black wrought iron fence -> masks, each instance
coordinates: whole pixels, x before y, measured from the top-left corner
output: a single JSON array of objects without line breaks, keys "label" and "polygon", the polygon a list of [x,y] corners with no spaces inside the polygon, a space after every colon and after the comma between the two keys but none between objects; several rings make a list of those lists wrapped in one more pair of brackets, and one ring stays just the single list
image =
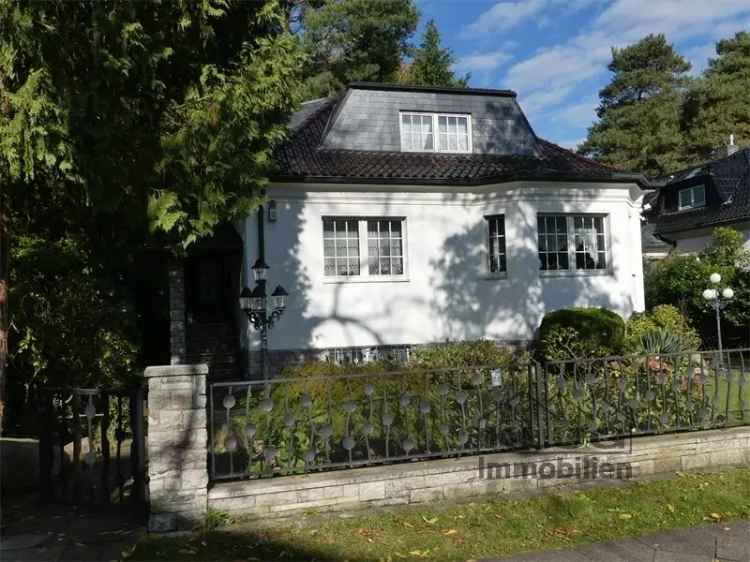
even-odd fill
[{"label": "black wrought iron fence", "polygon": [[41,500],[77,504],[102,504],[117,502],[143,503],[145,499],[145,441],[144,390],[140,387],[130,388],[74,388],[48,389],[40,395],[41,430],[39,451],[40,457]]},{"label": "black wrought iron fence", "polygon": [[209,389],[210,449],[210,472],[213,479],[251,478],[527,448],[536,448],[610,440],[652,433],[696,430],[750,423],[750,349],[652,356],[625,356],[541,364],[534,362],[510,369],[490,366],[449,369],[413,369],[391,372],[214,383]]},{"label": "black wrought iron fence", "polygon": [[531,437],[528,433],[528,375],[526,369],[510,372],[494,367],[391,372],[323,377],[306,377],[256,382],[216,383],[210,387],[211,473],[214,479],[261,476],[396,462],[408,460],[481,453],[526,446]]},{"label": "black wrought iron fence", "polygon": [[741,349],[721,352],[702,352],[637,356],[622,356],[573,361],[552,362],[539,367],[538,385],[534,407],[542,429],[539,438],[543,446],[581,443],[648,434],[705,429],[750,423],[750,349]]}]

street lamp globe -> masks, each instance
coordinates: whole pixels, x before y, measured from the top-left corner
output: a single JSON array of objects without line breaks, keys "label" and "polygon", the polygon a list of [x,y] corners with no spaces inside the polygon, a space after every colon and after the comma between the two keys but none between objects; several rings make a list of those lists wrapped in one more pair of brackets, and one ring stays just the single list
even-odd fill
[{"label": "street lamp globe", "polygon": [[709,278],[712,284],[719,284],[721,281],[721,275],[718,273],[712,273]]},{"label": "street lamp globe", "polygon": [[712,300],[716,299],[717,295],[716,291],[713,289],[705,289],[702,294],[703,294],[703,298],[708,301],[712,301]]},{"label": "street lamp globe", "polygon": [[722,293],[722,297],[725,299],[732,299],[734,295],[734,293],[733,289],[726,287],[728,288],[723,289]]}]

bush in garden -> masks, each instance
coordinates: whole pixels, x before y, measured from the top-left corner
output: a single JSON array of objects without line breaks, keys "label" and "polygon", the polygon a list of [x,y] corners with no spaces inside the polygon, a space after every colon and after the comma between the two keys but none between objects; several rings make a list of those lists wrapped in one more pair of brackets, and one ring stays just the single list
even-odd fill
[{"label": "bush in garden", "polygon": [[[230,403],[233,414],[229,429],[220,420],[216,433],[217,452],[229,450],[226,435],[230,435],[241,466],[246,462],[251,451],[254,473],[261,468],[259,453],[270,446],[278,452],[272,464],[281,469],[298,470],[303,467],[309,452],[318,464],[323,461],[347,463],[366,459],[369,451],[378,456],[387,451],[390,456],[407,454],[407,443],[413,443],[412,453],[463,448],[461,430],[472,440],[467,446],[497,438],[497,431],[501,431],[505,443],[520,438],[518,419],[525,418],[523,396],[527,396],[527,356],[498,347],[493,341],[450,344],[431,349],[420,349],[409,363],[380,362],[340,365],[318,360],[286,368],[281,375],[294,381],[266,387],[255,385],[249,397],[242,388]],[[493,388],[490,370],[501,368],[502,386]],[[484,412],[485,421],[480,427],[476,412]],[[355,375],[352,377],[334,378],[338,375]],[[353,453],[349,458],[347,440]]]},{"label": "bush in garden", "polygon": [[[665,343],[672,341],[668,348],[680,352],[697,350],[701,344],[701,340],[697,333],[677,307],[670,305],[658,305],[648,312],[633,314],[626,324],[625,346],[626,352],[639,353],[643,352],[652,353],[667,353]],[[656,345],[659,341],[662,345]],[[645,344],[650,341],[650,345]]]},{"label": "bush in garden", "polygon": [[496,342],[489,340],[476,340],[478,341],[454,342],[441,345],[422,347],[412,350],[410,360],[410,367],[418,366],[429,368],[443,368],[477,366],[493,366],[510,367],[516,358],[511,348],[499,346]]},{"label": "bush in garden", "polygon": [[651,264],[644,272],[644,283],[647,309],[663,304],[675,305],[690,320],[690,324],[699,328],[704,341],[713,339],[715,331],[712,308],[702,298],[702,292],[708,286],[710,274],[716,272],[722,275],[722,286],[731,286],[736,294],[722,314],[727,330],[746,337],[748,324],[750,320],[750,251],[746,248],[741,234],[732,228],[714,228],[712,243],[698,255],[677,254]]},{"label": "bush in garden", "polygon": [[625,324],[621,317],[614,312],[603,308],[568,308],[545,314],[539,329],[540,343],[540,350],[543,358],[547,360],[559,360],[614,355],[622,352],[625,330]]}]

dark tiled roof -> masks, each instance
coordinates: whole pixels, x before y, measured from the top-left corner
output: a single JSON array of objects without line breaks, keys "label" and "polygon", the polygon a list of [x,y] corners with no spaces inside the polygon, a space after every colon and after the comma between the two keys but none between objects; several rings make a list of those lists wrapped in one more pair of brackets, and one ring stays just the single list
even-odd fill
[{"label": "dark tiled roof", "polygon": [[304,115],[293,118],[289,139],[277,150],[275,157],[278,170],[273,179],[281,181],[441,184],[480,184],[529,179],[596,181],[625,181],[645,183],[645,178],[632,174],[625,174],[574,153],[542,139],[537,139],[535,153],[531,155],[514,154],[506,155],[429,153],[332,149],[321,148],[321,144],[337,108],[340,99],[316,100],[313,110],[303,106]]},{"label": "dark tiled roof", "polygon": [[[745,148],[732,155],[671,174],[666,180],[665,184],[659,191],[659,195],[653,213],[656,224],[656,234],[668,235],[672,233],[747,220],[750,219],[750,148]],[[676,204],[677,193],[680,189],[702,183],[706,186],[706,207],[685,211],[677,211]]]},{"label": "dark tiled roof", "polygon": [[673,246],[655,236],[655,224],[648,222],[643,222],[641,228],[641,233],[642,249],[644,254],[659,252],[669,252]]}]

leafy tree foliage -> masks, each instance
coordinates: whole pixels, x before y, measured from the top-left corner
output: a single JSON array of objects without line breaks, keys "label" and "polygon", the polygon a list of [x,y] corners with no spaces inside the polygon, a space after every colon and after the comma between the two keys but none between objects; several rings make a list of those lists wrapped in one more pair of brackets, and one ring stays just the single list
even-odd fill
[{"label": "leafy tree foliage", "polygon": [[302,43],[309,58],[304,71],[306,77],[304,91],[305,98],[309,99],[326,96],[340,89],[349,82],[360,80],[380,82],[395,81],[402,59],[409,51],[409,37],[416,29],[418,14],[413,0],[323,0],[306,6],[301,17]]},{"label": "leafy tree foliage", "polygon": [[687,138],[687,156],[693,160],[700,161],[716,157],[717,152],[726,146],[730,134],[736,134],[736,143],[741,146],[750,145],[750,105],[747,100],[750,89],[750,33],[743,31],[730,38],[719,41],[716,46],[717,58],[711,59],[703,76],[695,82],[689,92],[685,106],[685,122],[684,126]]},{"label": "leafy tree foliage", "polygon": [[466,87],[470,78],[468,74],[461,78],[457,78],[451,68],[455,61],[452,51],[442,46],[439,32],[434,20],[430,20],[425,29],[421,44],[414,54],[412,62],[408,66],[404,76],[400,77],[399,81],[417,85],[434,86]]},{"label": "leafy tree foliage", "polygon": [[637,43],[622,49],[612,49],[612,61],[608,67],[614,75],[611,82],[600,91],[599,121],[589,129],[588,137],[581,148],[581,152],[617,167],[657,175],[679,168],[685,163],[682,156],[683,138],[681,131],[681,106],[683,92],[687,84],[686,74],[691,65],[678,54],[662,35],[649,35]]},{"label": "leafy tree foliage", "polygon": [[650,265],[646,271],[645,279],[646,301],[649,308],[665,304],[675,304],[695,327],[699,328],[704,341],[716,341],[713,310],[705,301],[702,295],[703,290],[710,286],[709,277],[715,271],[722,276],[722,287],[731,286],[736,294],[722,315],[741,337],[745,337],[750,327],[750,252],[743,245],[742,235],[736,230],[729,228],[715,228],[711,245],[697,256],[689,255],[674,255]]},{"label": "leafy tree foliage", "polygon": [[151,226],[176,235],[183,246],[208,233],[219,220],[241,215],[257,201],[270,165],[270,149],[282,137],[288,113],[293,109],[300,57],[293,37],[285,29],[284,13],[274,0],[261,3],[229,0],[198,4],[185,2],[133,3],[72,1],[16,3],[5,0],[0,5],[0,81],[1,85],[0,156],[2,180],[15,182],[17,189],[60,189],[76,192],[94,210],[125,215],[138,229],[146,222],[148,209]]},{"label": "leafy tree foliage", "polygon": [[130,371],[145,340],[147,298],[162,289],[161,279],[139,266],[149,246],[170,247],[179,252],[223,221],[244,215],[261,201],[270,170],[272,149],[285,135],[288,116],[298,102],[302,53],[296,38],[287,30],[285,5],[280,1],[134,2],[67,0],[22,3],[0,0],[0,183],[7,199],[7,220],[10,236],[11,366],[16,385],[56,383],[92,384],[121,380]]}]

